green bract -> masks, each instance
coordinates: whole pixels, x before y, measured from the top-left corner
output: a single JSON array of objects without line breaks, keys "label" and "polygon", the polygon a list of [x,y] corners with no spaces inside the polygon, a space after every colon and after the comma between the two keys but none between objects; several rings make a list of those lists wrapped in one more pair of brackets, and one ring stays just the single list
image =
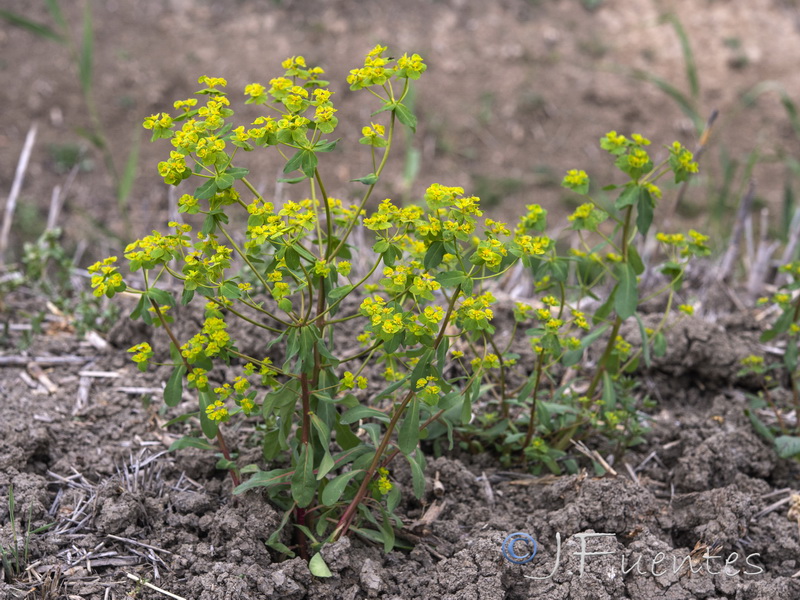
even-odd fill
[{"label": "green bract", "polygon": [[[317,165],[339,140],[327,138],[339,123],[322,71],[298,56],[285,60],[283,76],[245,87],[246,103],[263,106],[265,114],[249,125],[233,125],[234,112],[222,78],[201,77],[199,97],[175,102],[176,114],[152,115],[144,123],[156,139],[169,139],[174,149],[158,168],[166,184],[195,183],[194,191],[180,195],[179,212],[197,216],[200,229],[172,222],[170,235],[156,232],[129,245],[124,254],[131,271],[141,272],[142,289],[124,283],[113,257],[91,267],[96,294],[134,293],[141,298],[132,316],[166,329],[174,368],[165,389],[165,403],[174,407],[182,401],[184,386],[197,391],[199,432],[173,445],[219,450],[221,468],[230,469],[237,494],[259,486],[286,512],[282,527],[293,519],[295,538],[290,548],[277,530],[267,542],[276,551],[308,555],[352,528],[392,549],[401,489],[390,473],[395,459],[408,461],[415,495],[423,495],[425,459],[419,440],[431,440],[437,448],[495,448],[506,461],[531,462],[532,468],[578,469],[567,443],[594,430],[623,446],[638,441],[635,384],[626,377],[640,359],[663,350],[666,320],[649,330],[637,316],[644,265],[634,242],[649,233],[659,189],[654,182],[670,171],[677,182],[697,168],[688,150],[674,145],[657,165],[643,148],[650,142],[635,134],[629,139],[612,132],[601,141],[628,180],[611,206],[592,200],[588,174],[569,170],[563,185],[587,199],[569,219],[579,243],[565,256],[545,234],[547,210],[531,204],[514,229],[484,216],[478,199],[459,187],[432,184],[418,205],[398,206],[389,198],[366,210],[388,160],[398,122],[413,130],[417,120],[404,103],[411,81],[427,70],[419,55],[385,58],[386,47],[377,46],[348,78],[352,91],[367,88],[383,102],[375,114],[386,122],[364,125],[359,142],[370,148],[369,174],[355,180],[362,199],[351,205],[328,196]],[[516,305],[517,324],[525,324],[536,363],[523,365],[526,382],[514,389],[507,378],[518,357],[494,341],[495,282],[519,262],[534,280],[536,303]],[[309,196],[278,204],[260,195],[236,161],[237,153],[274,148],[286,158],[283,181],[308,184]],[[248,417],[258,420],[262,453],[273,469],[238,465],[223,433],[229,421]],[[687,260],[705,250],[703,235],[659,237],[666,255],[664,291],[672,302]],[[177,339],[168,311],[177,304],[201,304],[205,318],[198,332],[187,339]],[[596,368],[584,387],[557,384],[557,374],[576,365],[593,343],[601,346]],[[231,325],[236,319],[261,332],[266,341],[258,356],[240,352]],[[356,270],[351,235],[359,227],[371,240],[370,263]],[[619,334],[624,320],[637,318],[643,343],[636,349]],[[130,349],[139,368],[144,369],[155,354],[147,343]],[[580,308],[585,298],[605,298],[589,316]],[[170,277],[183,287],[177,294],[160,285]],[[266,355],[273,345],[284,353],[274,364]],[[313,566],[320,575],[327,570],[316,553]],[[383,384],[364,376],[377,371],[383,373]],[[234,377],[221,382],[218,366]]]}]

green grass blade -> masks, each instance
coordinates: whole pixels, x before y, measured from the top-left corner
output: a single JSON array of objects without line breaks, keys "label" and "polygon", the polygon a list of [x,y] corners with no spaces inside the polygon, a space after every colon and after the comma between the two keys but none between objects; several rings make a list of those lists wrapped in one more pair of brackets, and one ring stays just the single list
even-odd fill
[{"label": "green grass blade", "polygon": [[66,21],[60,8],[58,0],[45,0],[45,3],[50,14],[53,19],[56,23],[62,30],[66,30],[68,26]]},{"label": "green grass blade", "polygon": [[139,130],[142,129],[138,125],[133,137],[128,156],[121,175],[117,191],[117,200],[121,208],[126,209],[128,200],[135,180],[139,160],[140,140]]},{"label": "green grass blade", "polygon": [[637,79],[651,83],[655,85],[676,102],[683,113],[692,120],[695,130],[699,136],[705,128],[705,121],[701,115],[697,112],[691,99],[673,85],[662,79],[645,71],[637,69],[633,71],[633,76]]},{"label": "green grass blade", "polygon": [[79,57],[78,66],[80,82],[84,93],[88,96],[91,90],[92,80],[93,38],[92,7],[90,2],[86,2],[84,11],[83,28],[83,35],[81,49]]},{"label": "green grass blade", "polygon": [[781,225],[781,238],[784,243],[788,241],[791,226],[796,204],[794,192],[791,181],[788,177],[784,184],[784,188],[782,212],[783,219]]},{"label": "green grass blade", "polygon": [[783,88],[780,92],[781,102],[785,109],[789,118],[793,130],[796,136],[800,139],[800,119],[798,116],[798,111],[796,105],[786,91]]},{"label": "green grass blade", "polygon": [[62,35],[46,25],[32,21],[16,13],[5,10],[0,10],[0,17],[12,25],[25,29],[34,34],[42,38],[54,41],[64,45],[67,41]]},{"label": "green grass blade", "polygon": [[699,98],[700,87],[699,86],[699,80],[694,56],[688,36],[679,19],[673,12],[664,16],[662,20],[670,23],[678,36],[681,46],[683,56],[687,79],[689,83],[691,96],[695,103]]},{"label": "green grass blade", "polygon": [[777,81],[769,80],[760,82],[742,96],[741,101],[745,107],[750,107],[755,103],[759,96],[771,91],[777,91],[780,93],[783,89],[782,85]]},{"label": "green grass blade", "polygon": [[33,508],[32,504],[29,505],[28,516],[26,531],[24,539],[24,543],[23,560],[21,565],[19,565],[21,569],[26,567],[28,563],[29,549],[31,533],[32,509]]}]

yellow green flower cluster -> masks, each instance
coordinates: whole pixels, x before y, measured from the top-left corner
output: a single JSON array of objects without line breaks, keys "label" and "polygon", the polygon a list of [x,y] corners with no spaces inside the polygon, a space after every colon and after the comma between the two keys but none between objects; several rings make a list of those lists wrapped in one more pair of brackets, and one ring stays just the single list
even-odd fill
[{"label": "yellow green flower cluster", "polygon": [[385,199],[379,206],[377,211],[363,221],[364,226],[370,230],[377,231],[388,229],[393,227],[402,228],[415,223],[422,217],[423,212],[421,208],[413,205],[402,208],[396,207],[390,199]]},{"label": "yellow green flower cluster", "polygon": [[191,247],[191,242],[187,233],[191,228],[187,225],[178,226],[176,234],[164,235],[157,231],[153,231],[152,234],[130,244],[125,248],[124,255],[129,262],[131,270],[136,272],[139,268],[152,269],[157,265],[166,263],[181,256],[184,248]]},{"label": "yellow green flower cluster", "polygon": [[566,174],[562,182],[563,187],[576,191],[577,193],[584,194],[588,193],[590,182],[589,177],[584,170],[571,169]]},{"label": "yellow green flower cluster", "polygon": [[149,343],[143,342],[131,347],[128,351],[129,353],[133,353],[132,360],[136,363],[139,370],[144,372],[150,359],[154,354]]},{"label": "yellow green flower cluster", "polygon": [[373,332],[379,339],[386,340],[390,339],[405,329],[406,325],[403,311],[392,305],[387,305],[386,301],[380,295],[374,295],[376,296],[365,298],[360,307],[360,311],[362,315],[369,317],[370,323],[368,330]]},{"label": "yellow green flower cluster", "polygon": [[389,479],[389,473],[388,469],[382,467],[378,469],[378,478],[376,481],[376,488],[379,494],[384,495],[388,494],[392,490],[393,486]]},{"label": "yellow green flower cluster", "polygon": [[345,371],[342,376],[339,382],[339,391],[355,389],[353,388],[357,387],[360,389],[366,389],[367,385],[367,379],[363,376],[355,376],[351,371]]},{"label": "yellow green flower cluster", "polygon": [[533,231],[544,231],[546,228],[547,210],[536,204],[526,205],[526,213],[520,219],[515,232],[518,236]]},{"label": "yellow green flower cluster", "polygon": [[91,275],[91,285],[93,289],[93,295],[97,297],[104,295],[110,298],[117,293],[125,291],[126,285],[123,280],[122,276],[115,265],[118,257],[108,257],[102,261],[98,261],[89,267],[88,271]]},{"label": "yellow green flower cluster", "polygon": [[615,353],[621,361],[622,360],[626,359],[630,354],[632,350],[632,347],[630,343],[626,341],[623,337],[617,336],[615,339],[613,348]]},{"label": "yellow green flower cluster", "polygon": [[416,390],[419,398],[429,406],[435,406],[438,402],[440,394],[442,390],[438,380],[438,379],[433,375],[418,379],[415,383]]},{"label": "yellow green flower cluster", "polygon": [[394,66],[392,65],[393,59],[384,57],[387,47],[377,45],[366,55],[363,67],[351,70],[347,78],[351,90],[358,90],[376,85],[381,86],[388,82],[391,77],[395,76],[399,78],[418,79],[427,68],[423,60],[418,54],[414,54],[410,57],[406,54],[399,58]]},{"label": "yellow green flower cluster", "polygon": [[223,401],[221,400],[217,400],[206,407],[206,415],[210,420],[223,422],[228,420],[229,413]]},{"label": "yellow green flower cluster", "polygon": [[758,373],[763,373],[765,369],[765,361],[763,357],[751,354],[745,357],[740,360],[740,364],[746,369],[751,372]]},{"label": "yellow green flower cluster", "polygon": [[651,141],[634,132],[629,139],[615,131],[610,131],[600,141],[600,147],[617,157],[615,165],[632,179],[637,181],[644,175],[653,170],[654,166],[650,157],[644,146],[650,145]]},{"label": "yellow green flower cluster", "polygon": [[475,369],[481,368],[486,370],[500,368],[500,360],[497,354],[491,353],[484,355],[486,356],[473,358],[470,365]]},{"label": "yellow green flower cluster", "polygon": [[182,270],[185,277],[184,286],[188,291],[201,287],[214,287],[219,285],[231,263],[232,248],[219,244],[214,236],[210,235],[198,241],[197,249],[185,255]]},{"label": "yellow green flower cluster", "polygon": [[783,273],[789,274],[795,281],[800,281],[800,261],[794,261],[779,267],[779,271]]},{"label": "yellow green flower cluster", "polygon": [[577,208],[572,214],[568,216],[568,220],[573,224],[569,227],[574,230],[581,230],[596,231],[599,225],[608,218],[608,213],[598,207],[592,203],[584,203]]},{"label": "yellow green flower cluster", "polygon": [[359,141],[359,143],[378,148],[388,146],[388,140],[384,139],[385,133],[385,129],[383,125],[374,123],[370,123],[370,125],[362,127],[362,137]]},{"label": "yellow green flower cluster", "polygon": [[182,355],[191,365],[204,357],[209,358],[221,355],[225,349],[231,345],[230,335],[226,331],[227,324],[222,318],[216,317],[209,317],[205,321],[201,331],[193,336],[190,340],[181,346]]},{"label": "yellow green flower cluster", "polygon": [[688,237],[681,233],[669,234],[660,232],[656,234],[656,239],[666,245],[680,249],[680,255],[684,257],[695,256],[706,256],[710,254],[710,249],[707,244],[709,237],[692,229],[688,233]]},{"label": "yellow green flower cluster", "polygon": [[690,174],[697,173],[699,169],[698,163],[694,159],[693,153],[676,141],[670,148],[670,155],[669,162],[675,176],[675,183],[686,180]]},{"label": "yellow green flower cluster", "polygon": [[490,291],[477,296],[468,296],[463,298],[456,312],[456,324],[463,329],[471,331],[485,331],[491,334],[494,332],[494,328],[490,323],[494,316],[494,311],[489,307],[497,301]]},{"label": "yellow green flower cluster", "polygon": [[416,260],[407,265],[396,265],[392,267],[385,267],[383,271],[384,278],[380,282],[387,292],[398,294],[408,291],[417,298],[429,300],[433,300],[433,293],[441,288],[440,284],[435,280],[431,274],[424,270],[422,263]]},{"label": "yellow green flower cluster", "polygon": [[485,266],[492,271],[496,272],[500,270],[503,259],[508,255],[508,250],[504,244],[499,240],[495,239],[488,239],[480,241],[475,252],[470,259],[473,264]]},{"label": "yellow green flower cluster", "polygon": [[196,388],[199,390],[205,390],[208,386],[207,370],[195,366],[187,375],[187,379],[190,388]]}]

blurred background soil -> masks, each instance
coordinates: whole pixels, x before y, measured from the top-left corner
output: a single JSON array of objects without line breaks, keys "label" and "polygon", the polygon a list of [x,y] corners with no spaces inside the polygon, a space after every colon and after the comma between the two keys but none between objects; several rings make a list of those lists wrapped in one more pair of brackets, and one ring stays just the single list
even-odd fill
[{"label": "blurred background soil", "polygon": [[[700,127],[714,109],[720,110],[698,177],[680,210],[683,219],[724,232],[750,176],[756,180],[756,205],[770,205],[773,232],[784,235],[798,177],[800,134],[794,104],[800,97],[800,10],[794,0],[715,1],[711,0],[438,0],[371,1],[339,0],[167,0],[156,2],[97,0],[91,3],[93,39],[92,95],[119,173],[123,171],[131,148],[140,143],[135,182],[128,199],[117,200],[114,181],[100,154],[81,132],[92,128],[73,58],[64,46],[3,22],[0,26],[0,100],[4,122],[0,137],[0,200],[8,195],[27,131],[37,123],[38,135],[18,205],[11,249],[43,232],[54,186],[65,186],[70,170],[78,166],[58,219],[66,249],[83,250],[84,264],[118,252],[123,244],[147,233],[167,220],[170,194],[155,170],[171,149],[168,142],[151,143],[140,123],[148,114],[172,110],[172,101],[191,97],[202,74],[227,77],[238,123],[248,125],[259,111],[242,103],[244,85],[282,75],[281,60],[302,54],[310,65],[322,65],[333,85],[343,144],[320,164],[331,196],[353,199],[364,189],[349,180],[371,172],[368,154],[356,143],[362,126],[385,115],[369,117],[378,107],[369,93],[349,93],[344,79],[377,42],[388,46],[392,55],[418,51],[429,65],[411,102],[420,122],[415,136],[400,136],[394,164],[374,198],[414,201],[431,182],[457,185],[482,198],[492,217],[513,222],[525,204],[539,203],[552,212],[554,227],[577,203],[559,184],[567,168],[584,168],[598,187],[621,180],[597,141],[607,131],[639,132],[652,139],[655,156],[664,157],[663,147],[676,139],[696,147]],[[258,188],[270,197],[304,197],[306,188],[281,188],[275,184],[281,165],[257,151],[245,161]],[[0,8],[55,28],[44,1],[0,0]],[[82,40],[85,2],[60,2],[75,39]],[[696,94],[690,81],[691,66],[680,40],[684,31],[697,69]],[[686,106],[664,91],[668,83]],[[662,210],[676,197],[667,191]]]}]

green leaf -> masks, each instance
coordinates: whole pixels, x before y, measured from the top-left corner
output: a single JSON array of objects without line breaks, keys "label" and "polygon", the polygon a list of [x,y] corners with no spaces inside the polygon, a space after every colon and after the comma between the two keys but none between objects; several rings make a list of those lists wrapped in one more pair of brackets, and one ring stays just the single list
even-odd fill
[{"label": "green leaf", "polygon": [[216,187],[220,190],[224,190],[230,188],[234,182],[234,178],[230,175],[226,173],[219,173],[215,178]]},{"label": "green leaf", "polygon": [[776,321],[772,328],[763,333],[760,338],[760,341],[765,342],[769,341],[778,335],[787,331],[789,327],[794,321],[794,311],[790,309],[783,312],[779,318]]},{"label": "green leaf", "polygon": [[782,435],[775,438],[775,447],[779,456],[786,459],[791,458],[800,454],[800,436],[792,436]]},{"label": "green leaf", "polygon": [[319,152],[330,152],[334,150],[337,144],[341,140],[337,139],[332,141],[322,140],[318,141],[314,146],[314,151]]},{"label": "green leaf", "polygon": [[277,181],[283,183],[294,184],[302,182],[310,178],[304,175],[299,177],[289,178],[278,178]]},{"label": "green leaf", "polygon": [[427,251],[423,261],[424,267],[427,271],[430,271],[437,267],[441,263],[446,252],[443,242],[438,241],[432,242]]},{"label": "green leaf", "polygon": [[394,484],[386,497],[386,501],[387,511],[390,513],[394,513],[399,504],[402,497],[400,490],[400,485]]},{"label": "green leaf", "polygon": [[402,103],[397,103],[393,109],[399,121],[411,129],[415,134],[416,130],[417,120],[413,113]]},{"label": "green leaf", "polygon": [[238,495],[250,489],[258,487],[271,488],[282,485],[287,485],[293,472],[287,469],[276,469],[274,470],[257,472],[246,481],[235,487],[233,490],[234,495]]},{"label": "green leaf", "polygon": [[648,340],[647,335],[644,324],[641,318],[637,312],[634,316],[638,324],[641,338],[642,342],[642,354],[646,368],[650,368],[651,364],[650,349],[650,343]]},{"label": "green leaf", "polygon": [[238,285],[231,281],[227,281],[221,286],[220,291],[222,295],[226,298],[231,299],[236,299],[241,297],[241,291],[238,286]]},{"label": "green leaf", "polygon": [[351,525],[350,530],[360,535],[370,541],[376,544],[383,544],[384,542],[383,536],[382,532],[370,529],[353,527]]},{"label": "green leaf", "polygon": [[603,371],[603,384],[602,399],[604,403],[604,408],[610,411],[616,410],[616,392],[612,377],[607,371]]},{"label": "green leaf", "polygon": [[335,301],[346,296],[353,290],[355,286],[350,284],[332,289],[328,294],[328,299]]},{"label": "green leaf", "polygon": [[644,270],[644,265],[642,260],[635,246],[631,244],[628,248],[628,261],[637,276],[642,274]]},{"label": "green leaf", "polygon": [[436,280],[442,287],[447,288],[455,287],[463,283],[468,276],[462,271],[443,271],[436,276]]},{"label": "green leaf", "polygon": [[64,45],[67,40],[61,35],[48,26],[30,20],[13,12],[5,10],[0,10],[0,18],[4,19],[11,25],[23,28],[41,37],[55,41]]},{"label": "green leaf", "polygon": [[331,577],[332,574],[320,553],[316,553],[311,559],[308,564],[309,570],[314,577]]},{"label": "green leaf", "polygon": [[176,406],[181,402],[183,387],[183,378],[186,373],[187,369],[184,364],[178,364],[174,369],[164,389],[164,401],[167,406],[172,407]]},{"label": "green leaf", "polygon": [[214,196],[217,192],[217,186],[214,178],[209,178],[204,184],[200,186],[195,190],[194,195],[197,199],[202,200],[208,200]]},{"label": "green leaf", "polygon": [[326,486],[321,495],[321,501],[324,506],[332,506],[338,502],[348,482],[356,476],[364,472],[364,469],[356,469],[340,475],[329,481]]},{"label": "green leaf", "polygon": [[334,425],[334,429],[336,432],[336,443],[344,450],[348,450],[359,447],[361,443],[360,439],[358,438],[346,424],[341,423],[338,416],[336,422]]},{"label": "green leaf", "polygon": [[311,151],[303,151],[303,153],[300,168],[301,172],[310,178],[314,178],[315,171],[318,163],[318,159],[315,153]]},{"label": "green leaf", "polygon": [[617,270],[619,280],[615,296],[614,307],[619,317],[623,319],[627,319],[635,313],[638,305],[638,284],[636,275],[630,264],[626,263],[620,263]]},{"label": "green leaf", "polygon": [[296,153],[288,160],[284,167],[283,172],[287,174],[299,169],[303,161],[303,156],[306,150],[298,149]]},{"label": "green leaf", "polygon": [[790,372],[794,372],[797,368],[798,362],[798,345],[793,338],[788,341],[784,354],[783,363]]},{"label": "green leaf", "polygon": [[300,257],[297,251],[292,247],[287,247],[284,254],[284,258],[287,266],[293,270],[298,270],[300,266]]},{"label": "green leaf", "polygon": [[379,180],[379,176],[374,173],[371,173],[363,177],[349,180],[353,182],[358,182],[362,183],[366,185],[371,185],[375,184]]},{"label": "green leaf", "polygon": [[145,301],[145,297],[143,294],[132,311],[129,316],[129,319],[136,320],[142,317],[142,313],[144,310]]},{"label": "green leaf", "polygon": [[406,413],[398,432],[398,446],[401,452],[405,455],[409,455],[417,448],[419,441],[419,400],[415,397],[411,402],[411,406],[406,409]]},{"label": "green leaf", "polygon": [[638,202],[641,188],[634,184],[627,184],[615,202],[615,207],[618,211],[628,206],[632,206]]},{"label": "green leaf", "polygon": [[642,189],[641,193],[639,196],[637,208],[637,218],[636,220],[637,228],[641,235],[645,236],[649,230],[653,220],[655,204],[651,195],[647,189]]},{"label": "green leaf", "polygon": [[658,332],[655,337],[653,343],[653,351],[654,355],[658,357],[662,357],[666,354],[667,346],[666,338],[662,332]]},{"label": "green leaf", "polygon": [[208,418],[206,411],[206,407],[215,401],[215,396],[210,390],[199,391],[200,414],[201,428],[204,434],[210,439],[216,437],[218,430],[218,423]]},{"label": "green leaf", "polygon": [[376,409],[361,405],[348,409],[340,418],[340,422],[343,424],[351,424],[363,419],[374,418],[387,423],[391,420],[390,419],[387,414]]},{"label": "green leaf", "polygon": [[420,500],[424,494],[425,484],[424,472],[421,467],[413,457],[409,455],[405,455],[411,468],[412,476],[412,485],[415,497]]},{"label": "green leaf", "polygon": [[155,288],[150,288],[145,294],[146,297],[153,300],[160,306],[175,306],[175,302],[172,296],[169,292]]},{"label": "green leaf", "polygon": [[313,467],[314,457],[313,446],[310,444],[304,444],[291,481],[291,491],[292,497],[299,507],[304,508],[308,506],[313,500],[316,489],[316,479]]},{"label": "green leaf", "polygon": [[748,416],[755,431],[765,439],[770,442],[774,443],[776,438],[767,426],[756,414],[753,410],[746,409],[744,413]]},{"label": "green leaf", "polygon": [[384,552],[386,553],[391,552],[394,547],[395,539],[395,535],[390,516],[380,505],[380,510],[382,518],[380,525],[380,528],[383,534],[384,546]]},{"label": "green leaf", "polygon": [[226,173],[231,176],[235,180],[241,179],[250,173],[247,168],[237,167],[231,167],[226,169]]},{"label": "green leaf", "polygon": [[317,481],[321,480],[335,467],[335,463],[329,451],[326,449],[318,468],[316,477]]},{"label": "green leaf", "polygon": [[208,451],[217,451],[216,447],[203,438],[192,437],[190,436],[186,436],[172,443],[169,448],[169,451],[174,451],[186,448],[195,448]]}]

